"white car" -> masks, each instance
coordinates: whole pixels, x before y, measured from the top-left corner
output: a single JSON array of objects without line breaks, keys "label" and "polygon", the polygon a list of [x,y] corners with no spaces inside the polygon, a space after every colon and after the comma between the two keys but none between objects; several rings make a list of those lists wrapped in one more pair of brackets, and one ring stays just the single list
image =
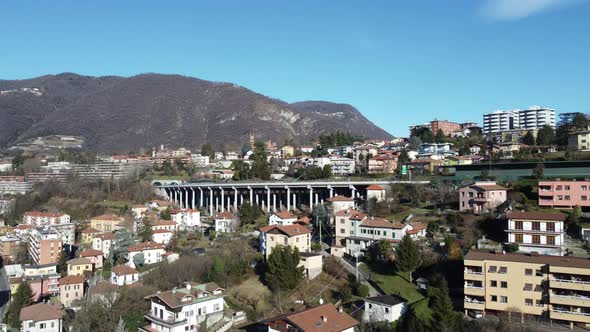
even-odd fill
[{"label": "white car", "polygon": [[469,310],[468,315],[473,318],[475,319],[479,319],[483,318],[483,312],[479,310]]}]

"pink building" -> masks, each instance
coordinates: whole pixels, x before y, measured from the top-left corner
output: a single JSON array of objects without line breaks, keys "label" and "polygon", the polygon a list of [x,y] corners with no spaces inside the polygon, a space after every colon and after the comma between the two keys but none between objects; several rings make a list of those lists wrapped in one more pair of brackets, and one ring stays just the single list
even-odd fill
[{"label": "pink building", "polygon": [[491,211],[507,200],[507,189],[498,185],[494,182],[482,181],[477,181],[476,183],[462,188],[459,191],[460,212],[471,212],[476,214],[480,214]]},{"label": "pink building", "polygon": [[590,181],[561,181],[539,181],[538,186],[539,206],[555,208],[572,208],[576,206],[585,207],[590,207],[590,190]]}]

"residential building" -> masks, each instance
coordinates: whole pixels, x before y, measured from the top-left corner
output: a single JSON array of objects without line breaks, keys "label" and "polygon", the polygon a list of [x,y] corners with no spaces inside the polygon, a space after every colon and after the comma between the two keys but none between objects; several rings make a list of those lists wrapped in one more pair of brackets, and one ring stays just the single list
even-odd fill
[{"label": "residential building", "polygon": [[451,122],[446,120],[434,120],[430,122],[430,126],[431,132],[435,135],[437,134],[439,130],[441,130],[445,136],[449,136],[454,132],[459,131],[463,129],[463,126],[460,124],[455,122]]},{"label": "residential building", "polygon": [[228,211],[219,213],[214,216],[215,232],[218,233],[231,233],[236,231],[239,224],[237,219],[235,215]]},{"label": "residential building", "polygon": [[568,149],[576,151],[590,151],[590,130],[584,130],[580,131],[576,131],[568,134]]},{"label": "residential building", "polygon": [[66,264],[67,264],[67,276],[82,276],[91,275],[93,271],[93,263],[87,258],[73,258],[75,259],[68,260]]},{"label": "residential building", "polygon": [[533,254],[497,253],[479,250],[472,250],[465,256],[464,263],[464,306],[466,315],[470,310],[486,313],[486,311],[519,313],[524,316],[538,316],[555,322],[569,324],[571,328],[575,325],[587,328],[590,324],[590,303],[588,294],[590,279],[590,260],[586,258],[549,256]]},{"label": "residential building", "polygon": [[162,230],[173,232],[175,232],[176,231],[178,226],[176,222],[171,220],[161,220],[154,222],[151,224],[151,228],[153,231]]},{"label": "residential building", "polygon": [[357,210],[351,209],[335,212],[333,219],[333,224],[335,228],[336,244],[345,245],[345,238],[356,234],[356,226],[360,224],[361,221],[368,217],[367,215]]},{"label": "residential building", "polygon": [[346,254],[353,256],[363,256],[365,251],[376,242],[384,240],[395,243],[399,242],[407,232],[412,229],[412,225],[396,222],[392,222],[384,218],[372,217],[364,218],[360,223],[355,223],[353,234],[345,238]]},{"label": "residential building", "polygon": [[263,321],[260,325],[264,326],[268,332],[285,332],[289,331],[312,332],[328,331],[333,332],[355,332],[360,323],[341,309],[343,308],[338,308],[333,304],[326,304],[293,313],[289,313]]},{"label": "residential building", "polygon": [[112,246],[115,239],[116,238],[115,233],[111,233],[110,232],[106,233],[101,233],[97,235],[95,235],[92,241],[92,249],[102,251],[105,258],[109,257],[110,251]]},{"label": "residential building", "polygon": [[5,264],[14,260],[14,254],[16,250],[20,244],[22,240],[18,237],[12,234],[8,234],[0,236],[0,256],[2,257],[4,264]]},{"label": "residential building", "polygon": [[134,264],[133,259],[135,255],[143,254],[144,260],[144,264],[146,265],[158,263],[162,261],[165,252],[165,246],[154,242],[144,242],[128,247],[129,257],[129,261],[128,265],[135,268]]},{"label": "residential building", "polygon": [[34,300],[37,301],[43,296],[53,296],[58,294],[59,290],[59,279],[61,276],[57,272],[57,264],[53,263],[52,264],[38,265],[24,265],[23,267],[24,273],[23,278],[28,282],[32,289],[34,294]]},{"label": "residential building", "polygon": [[330,209],[331,214],[334,214],[340,211],[349,210],[354,209],[356,205],[354,199],[351,197],[350,197],[338,195],[331,197],[326,200],[330,205],[329,209]]},{"label": "residential building", "polygon": [[263,227],[259,230],[260,232],[261,251],[268,257],[276,246],[290,246],[298,249],[299,252],[310,252],[311,244],[311,230],[308,228],[297,224],[285,226],[271,225]]},{"label": "residential building", "polygon": [[459,207],[461,212],[468,211],[477,214],[481,214],[492,211],[507,200],[507,189],[496,184],[496,182],[490,181],[478,181],[473,184],[464,187],[459,190],[459,199],[460,203]]},{"label": "residential building", "polygon": [[93,228],[87,228],[81,231],[81,239],[83,244],[88,244],[92,245],[93,240],[95,236],[101,233],[101,232]]},{"label": "residential building", "polygon": [[59,237],[62,241],[63,245],[73,245],[75,242],[75,231],[76,227],[75,224],[70,222],[71,223],[65,223],[52,225],[47,227],[49,229],[57,233]]},{"label": "residential building", "polygon": [[297,216],[292,213],[288,211],[277,211],[279,212],[272,213],[270,217],[269,218],[269,225],[274,225],[285,226],[294,224],[297,220]]},{"label": "residential building", "polygon": [[565,181],[557,180],[555,181],[539,181],[538,186],[539,206],[544,207],[549,207],[558,209],[569,208],[573,208],[579,206],[586,211],[590,206],[590,180],[578,181]]},{"label": "residential building", "polygon": [[199,166],[208,166],[210,161],[209,158],[209,156],[204,156],[200,154],[193,154],[192,157],[192,161],[194,165]]},{"label": "residential building", "polygon": [[85,289],[84,285],[85,281],[83,276],[71,275],[59,279],[59,301],[66,307],[72,307],[72,303],[79,300],[83,299],[84,295]]},{"label": "residential building", "polygon": [[143,215],[149,211],[148,207],[146,205],[142,204],[137,204],[139,205],[134,205],[131,210],[132,210],[132,213],[135,219],[142,219]]},{"label": "residential building", "polygon": [[64,315],[63,306],[59,304],[50,302],[46,303],[39,303],[28,306],[21,309],[20,316],[21,325],[20,330],[22,332],[63,332],[63,327],[62,320]]},{"label": "residential building", "polygon": [[508,236],[508,243],[519,244],[519,250],[523,252],[534,252],[547,255],[564,255],[564,241],[565,237],[564,226],[564,222],[567,216],[561,213],[537,212],[529,212],[509,211],[507,214],[508,226],[506,231]]},{"label": "residential building", "polygon": [[0,176],[0,196],[7,195],[11,195],[24,194],[32,190],[32,183],[24,180],[24,177],[20,176]]},{"label": "residential building", "polygon": [[483,115],[483,130],[484,134],[508,131],[517,129],[528,130],[538,130],[548,125],[555,129],[555,110],[536,106],[532,106],[527,109],[523,110],[518,109],[505,111],[500,110]]},{"label": "residential building", "polygon": [[111,232],[116,230],[120,228],[120,224],[125,220],[123,218],[115,215],[101,215],[91,219],[91,223],[90,227],[99,231],[104,232]]},{"label": "residential building", "polygon": [[133,268],[126,265],[120,265],[112,268],[111,275],[111,283],[115,285],[122,286],[129,285],[135,283],[139,281],[139,272]]},{"label": "residential building", "polygon": [[391,154],[380,154],[369,159],[368,164],[368,174],[372,175],[375,174],[394,174],[398,167],[398,156]]},{"label": "residential building", "polygon": [[386,196],[386,192],[385,188],[381,186],[376,184],[371,184],[373,185],[369,185],[366,189],[367,195],[367,200],[375,199],[378,202],[385,200]]},{"label": "residential building", "polygon": [[93,249],[89,249],[80,253],[80,257],[83,258],[89,259],[92,263],[95,270],[98,269],[102,269],[103,265],[104,254],[102,251]]},{"label": "residential building", "polygon": [[23,223],[30,226],[35,227],[40,227],[52,225],[57,225],[61,224],[70,223],[70,216],[66,214],[60,213],[50,213],[46,212],[28,211],[23,216]]},{"label": "residential building", "polygon": [[168,245],[175,234],[171,231],[163,229],[152,230],[152,241],[159,244]]},{"label": "residential building", "polygon": [[177,224],[179,228],[184,229],[193,229],[197,227],[201,226],[200,217],[200,211],[193,209],[179,209],[177,210],[172,210],[171,213],[172,220]]},{"label": "residential building", "polygon": [[397,295],[392,294],[390,295],[383,295],[366,298],[364,300],[364,309],[362,318],[364,322],[369,322],[373,323],[382,322],[386,322],[390,323],[395,322],[406,313],[408,305],[407,300]]},{"label": "residential building", "polygon": [[303,266],[304,277],[308,280],[311,280],[315,278],[322,272],[323,266],[323,255],[319,253],[301,252],[300,255],[300,261],[298,266]]},{"label": "residential building", "polygon": [[196,331],[203,322],[209,327],[221,320],[223,318],[224,306],[224,289],[213,283],[202,284],[186,283],[186,286],[182,288],[176,288],[170,291],[164,292],[159,292],[148,297],[151,301],[151,311],[144,316],[150,324],[140,328],[140,331],[152,332],[155,331]]},{"label": "residential building", "polygon": [[333,176],[347,176],[355,173],[356,167],[356,163],[353,159],[345,157],[330,157],[329,162]]},{"label": "residential building", "polygon": [[57,233],[53,231],[40,229],[32,229],[29,235],[29,254],[34,264],[41,265],[56,263],[62,248],[62,243],[61,239]]}]

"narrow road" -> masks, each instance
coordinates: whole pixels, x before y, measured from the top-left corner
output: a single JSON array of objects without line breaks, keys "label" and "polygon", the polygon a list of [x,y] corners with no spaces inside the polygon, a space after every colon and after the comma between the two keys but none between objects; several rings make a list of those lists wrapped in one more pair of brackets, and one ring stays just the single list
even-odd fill
[{"label": "narrow road", "polygon": [[2,323],[5,315],[8,309],[9,304],[10,300],[10,288],[7,275],[3,267],[0,271],[0,323]]},{"label": "narrow road", "polygon": [[[375,296],[384,295],[380,291],[373,287],[373,285],[369,282],[370,278],[367,274],[359,269],[358,272],[358,277],[359,281],[369,287],[369,296]],[[337,259],[340,264],[350,273],[356,277],[357,272],[357,268],[355,266],[355,262],[351,262],[343,258],[339,257]]]}]

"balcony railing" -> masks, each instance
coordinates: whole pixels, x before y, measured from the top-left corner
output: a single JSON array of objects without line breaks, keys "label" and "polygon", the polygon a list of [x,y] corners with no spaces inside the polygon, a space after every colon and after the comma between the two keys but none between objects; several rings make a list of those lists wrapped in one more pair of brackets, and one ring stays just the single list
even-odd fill
[{"label": "balcony railing", "polygon": [[582,284],[590,284],[590,281],[576,280],[570,280],[562,279],[552,278],[551,281],[567,283]]},{"label": "balcony railing", "polygon": [[470,274],[479,275],[483,275],[483,272],[482,271],[478,271],[465,269],[464,272],[464,274]]},{"label": "balcony railing", "polygon": [[580,315],[583,316],[590,316],[590,313],[583,312],[579,312],[564,310],[556,309],[552,309],[551,312],[566,314]]}]

